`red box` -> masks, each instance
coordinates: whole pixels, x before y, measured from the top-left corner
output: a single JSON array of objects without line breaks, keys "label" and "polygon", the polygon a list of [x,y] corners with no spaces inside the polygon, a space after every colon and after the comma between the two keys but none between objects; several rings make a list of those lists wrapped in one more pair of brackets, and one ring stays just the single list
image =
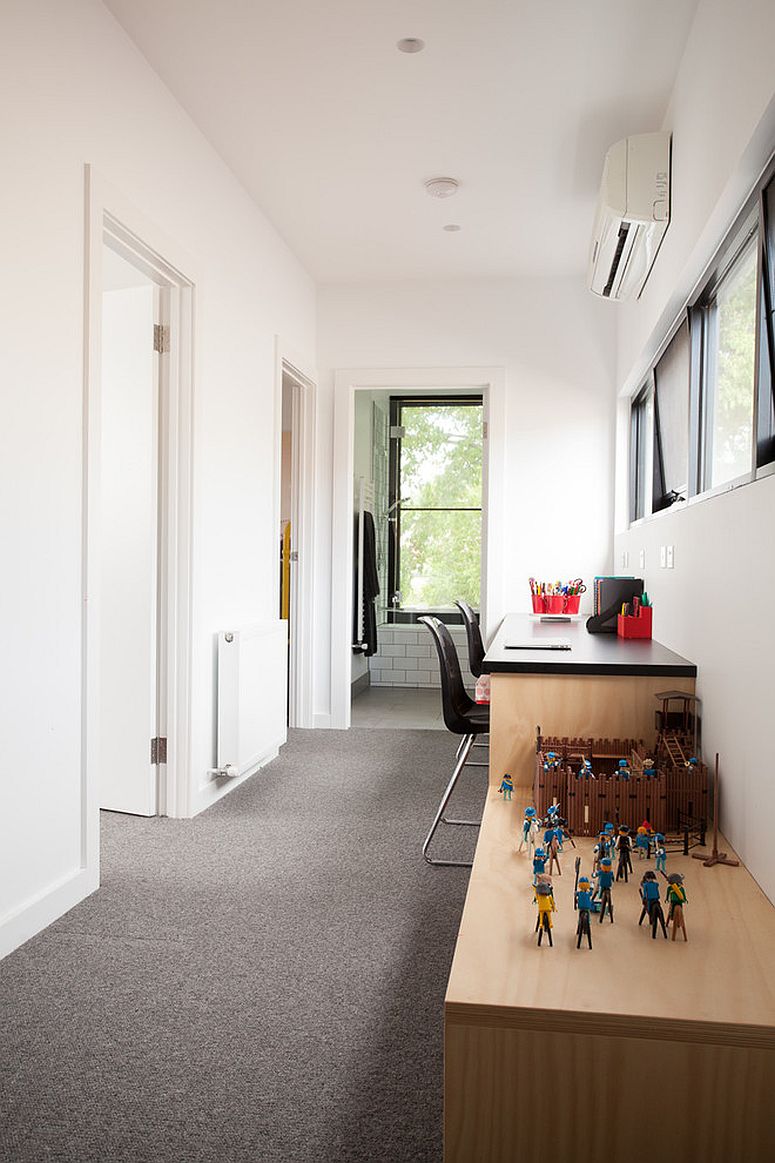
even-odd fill
[{"label": "red box", "polygon": [[652,639],[652,607],[639,606],[637,615],[625,616],[619,614],[617,618],[617,636],[627,639]]},{"label": "red box", "polygon": [[543,614],[545,611],[545,599],[543,595],[532,595],[532,601],[533,613],[538,614]]},{"label": "red box", "polygon": [[567,595],[564,612],[570,615],[574,615],[579,613],[580,603],[581,597],[579,593],[575,595]]},{"label": "red box", "polygon": [[559,614],[563,613],[565,602],[565,596],[561,594],[556,595],[548,595],[546,598],[546,613],[551,614]]}]

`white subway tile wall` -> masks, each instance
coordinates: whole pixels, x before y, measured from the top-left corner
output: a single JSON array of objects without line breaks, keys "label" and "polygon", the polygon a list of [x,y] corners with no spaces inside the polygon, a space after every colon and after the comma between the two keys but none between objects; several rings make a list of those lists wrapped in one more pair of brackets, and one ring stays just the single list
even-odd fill
[{"label": "white subway tile wall", "polygon": [[[440,688],[438,657],[429,631],[424,627],[378,626],[378,652],[369,659],[370,682],[372,686],[394,686],[424,688]],[[468,670],[468,653],[465,629],[459,625],[449,625],[449,629],[455,644],[460,660],[464,683],[469,690],[473,691],[474,681]]]}]

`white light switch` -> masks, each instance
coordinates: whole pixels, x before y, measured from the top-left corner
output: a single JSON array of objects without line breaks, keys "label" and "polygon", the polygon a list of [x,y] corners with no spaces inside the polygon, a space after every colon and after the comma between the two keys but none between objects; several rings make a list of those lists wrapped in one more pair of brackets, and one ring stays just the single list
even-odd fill
[{"label": "white light switch", "polygon": [[629,555],[628,551],[622,551],[622,568],[627,568],[629,563]]},{"label": "white light switch", "polygon": [[665,569],[666,565],[666,548],[664,545],[660,547],[660,567]]},{"label": "white light switch", "polygon": [[639,553],[639,567],[642,571],[645,567],[646,561],[646,554],[645,549],[641,549]]},{"label": "white light switch", "polygon": [[671,569],[674,568],[674,547],[670,545],[666,547],[667,568]]}]

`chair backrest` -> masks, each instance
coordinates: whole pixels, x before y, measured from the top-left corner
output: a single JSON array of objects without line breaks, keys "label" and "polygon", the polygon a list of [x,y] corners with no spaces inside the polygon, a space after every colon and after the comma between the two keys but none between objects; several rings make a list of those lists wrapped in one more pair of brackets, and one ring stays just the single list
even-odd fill
[{"label": "chair backrest", "polygon": [[473,733],[470,721],[464,716],[477,706],[465,690],[458,655],[452,638],[445,624],[435,617],[430,615],[421,617],[417,620],[426,626],[432,634],[438,654],[440,669],[443,717],[446,726],[452,733],[463,734]]},{"label": "chair backrest", "polygon": [[466,630],[469,656],[469,667],[472,674],[478,678],[482,673],[482,666],[485,652],[479,624],[472,608],[465,600],[459,599],[455,603],[461,612]]}]

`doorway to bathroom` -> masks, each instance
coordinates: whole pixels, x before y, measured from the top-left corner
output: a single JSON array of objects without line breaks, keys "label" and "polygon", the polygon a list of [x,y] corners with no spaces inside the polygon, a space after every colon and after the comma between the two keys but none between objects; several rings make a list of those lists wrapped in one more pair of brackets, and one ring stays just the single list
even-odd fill
[{"label": "doorway to bathroom", "polygon": [[447,624],[460,656],[464,680],[470,688],[474,681],[468,670],[466,637],[456,599],[465,599],[477,612],[480,607],[482,559],[482,492],[484,445],[483,395],[462,389],[447,391],[389,390],[356,393],[354,443],[354,496],[355,518],[351,721],[354,726],[443,729],[438,661],[429,631],[418,619],[432,613]]}]

